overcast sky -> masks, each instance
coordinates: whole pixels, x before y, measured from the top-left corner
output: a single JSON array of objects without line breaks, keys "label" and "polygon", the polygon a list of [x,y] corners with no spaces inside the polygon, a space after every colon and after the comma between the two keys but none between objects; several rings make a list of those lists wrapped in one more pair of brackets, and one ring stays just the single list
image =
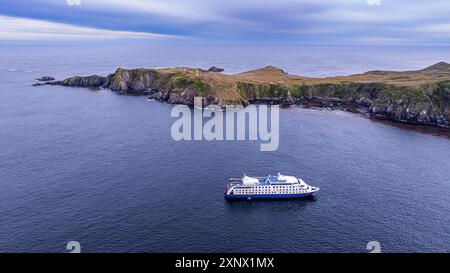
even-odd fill
[{"label": "overcast sky", "polygon": [[450,45],[450,0],[247,0],[2,0],[0,6],[0,41],[53,41],[130,40],[217,43],[289,43],[339,45]]}]

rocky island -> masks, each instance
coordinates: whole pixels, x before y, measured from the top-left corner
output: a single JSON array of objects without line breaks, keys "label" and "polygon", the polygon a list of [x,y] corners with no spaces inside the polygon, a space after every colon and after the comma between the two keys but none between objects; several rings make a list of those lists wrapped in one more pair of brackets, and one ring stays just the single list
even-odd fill
[{"label": "rocky island", "polygon": [[358,107],[366,108],[368,113],[400,122],[435,126],[450,128],[450,64],[441,62],[420,70],[399,72],[393,71],[372,71],[356,75],[320,78],[315,78],[290,75],[281,69],[270,66],[260,69],[232,75],[218,73],[223,69],[205,70],[185,67],[154,69],[141,68],[133,69],[118,68],[115,72],[106,76],[75,76],[59,81],[53,80],[33,84],[34,86],[47,85],[57,85],[77,87],[104,88],[123,94],[144,95],[152,99],[173,104],[193,105],[195,96],[203,97],[203,105],[217,104],[223,106],[230,104],[248,105],[254,103],[279,104],[286,106],[297,104],[351,111]]}]

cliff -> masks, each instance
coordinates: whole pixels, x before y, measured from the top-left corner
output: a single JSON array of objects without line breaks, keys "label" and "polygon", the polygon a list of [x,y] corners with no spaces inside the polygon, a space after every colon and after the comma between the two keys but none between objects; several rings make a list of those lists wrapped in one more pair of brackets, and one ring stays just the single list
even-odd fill
[{"label": "cliff", "polygon": [[39,83],[33,85],[58,85],[80,87],[106,88],[124,94],[146,95],[150,98],[174,104],[181,104],[192,105],[195,96],[200,96],[204,98],[203,105],[218,104],[222,106],[229,104],[238,104],[247,105],[251,103],[264,103],[288,105],[295,104],[306,104],[333,109],[349,110],[355,107],[365,107],[369,113],[405,123],[424,124],[450,128],[450,64],[441,62],[421,70],[400,72],[392,71],[372,71],[361,74],[346,76],[322,78],[313,78],[290,75],[278,68],[270,66],[260,69],[232,75],[228,75],[204,70],[190,68],[140,69],[128,69],[120,68],[106,77],[94,75],[82,77],[78,76],[71,77],[61,81],[51,81]]}]

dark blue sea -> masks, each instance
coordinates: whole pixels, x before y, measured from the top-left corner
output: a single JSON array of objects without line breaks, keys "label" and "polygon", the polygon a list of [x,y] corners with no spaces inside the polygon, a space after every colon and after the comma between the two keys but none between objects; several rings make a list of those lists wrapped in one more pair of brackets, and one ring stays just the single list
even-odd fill
[{"label": "dark blue sea", "polygon": [[[280,145],[278,151],[261,153],[259,141],[173,141],[169,130],[175,119],[170,117],[172,106],[148,100],[144,97],[122,96],[110,91],[50,86],[30,87],[36,77],[49,74],[59,79],[72,75],[109,74],[117,68],[187,66],[207,68],[213,65],[225,68],[227,73],[235,73],[270,65],[278,66],[290,73],[311,76],[343,75],[373,70],[409,70],[421,68],[439,61],[450,61],[450,47],[323,47],[232,45],[159,45],[25,46],[1,45],[0,50],[0,252],[66,252],[67,241],[79,241],[82,252],[365,252],[368,241],[379,241],[382,252],[450,252],[450,140],[444,132],[396,125],[345,112],[294,107],[280,110]],[[279,172],[300,177],[308,183],[322,188],[315,198],[303,200],[226,202],[223,197],[224,186],[230,176],[275,174]]]}]

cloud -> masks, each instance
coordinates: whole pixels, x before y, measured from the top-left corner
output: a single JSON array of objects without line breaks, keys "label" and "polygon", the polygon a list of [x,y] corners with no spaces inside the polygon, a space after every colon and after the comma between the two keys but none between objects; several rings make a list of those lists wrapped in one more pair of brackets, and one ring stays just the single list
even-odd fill
[{"label": "cloud", "polygon": [[[353,44],[357,41],[377,42],[389,44],[399,44],[406,40],[408,44],[450,44],[448,29],[448,12],[450,5],[449,0],[436,0],[432,2],[419,0],[398,0],[394,1],[372,0],[249,0],[241,1],[217,0],[82,0],[80,6],[68,6],[65,0],[2,0],[2,14],[10,16],[39,19],[86,28],[105,31],[98,38],[113,36],[156,36],[160,35],[188,37],[195,41],[216,42],[277,42],[345,44]],[[82,33],[67,35],[82,37]],[[11,37],[25,35],[10,33]]]},{"label": "cloud", "polygon": [[98,40],[121,39],[140,39],[163,40],[165,39],[178,38],[174,36],[152,33],[141,32],[123,31],[108,30],[96,28],[75,26],[68,24],[51,22],[42,20],[28,19],[16,17],[4,16],[0,15],[0,40],[24,41],[31,40]]},{"label": "cloud", "polygon": [[125,0],[84,0],[79,6],[84,10],[108,11],[113,12],[129,13],[144,14],[156,16],[165,17],[173,21],[188,22],[192,23],[197,22],[203,22],[219,20],[221,19],[221,14],[213,9],[214,5],[209,4],[208,1],[188,0]]},{"label": "cloud", "polygon": [[381,0],[366,0],[367,4],[370,6],[377,6],[381,5]]},{"label": "cloud", "polygon": [[421,31],[432,34],[437,35],[443,35],[450,36],[450,23],[439,23],[437,24],[430,24],[424,25],[418,28],[419,31]]},{"label": "cloud", "polygon": [[72,6],[80,6],[82,2],[81,0],[66,0],[67,5]]}]

